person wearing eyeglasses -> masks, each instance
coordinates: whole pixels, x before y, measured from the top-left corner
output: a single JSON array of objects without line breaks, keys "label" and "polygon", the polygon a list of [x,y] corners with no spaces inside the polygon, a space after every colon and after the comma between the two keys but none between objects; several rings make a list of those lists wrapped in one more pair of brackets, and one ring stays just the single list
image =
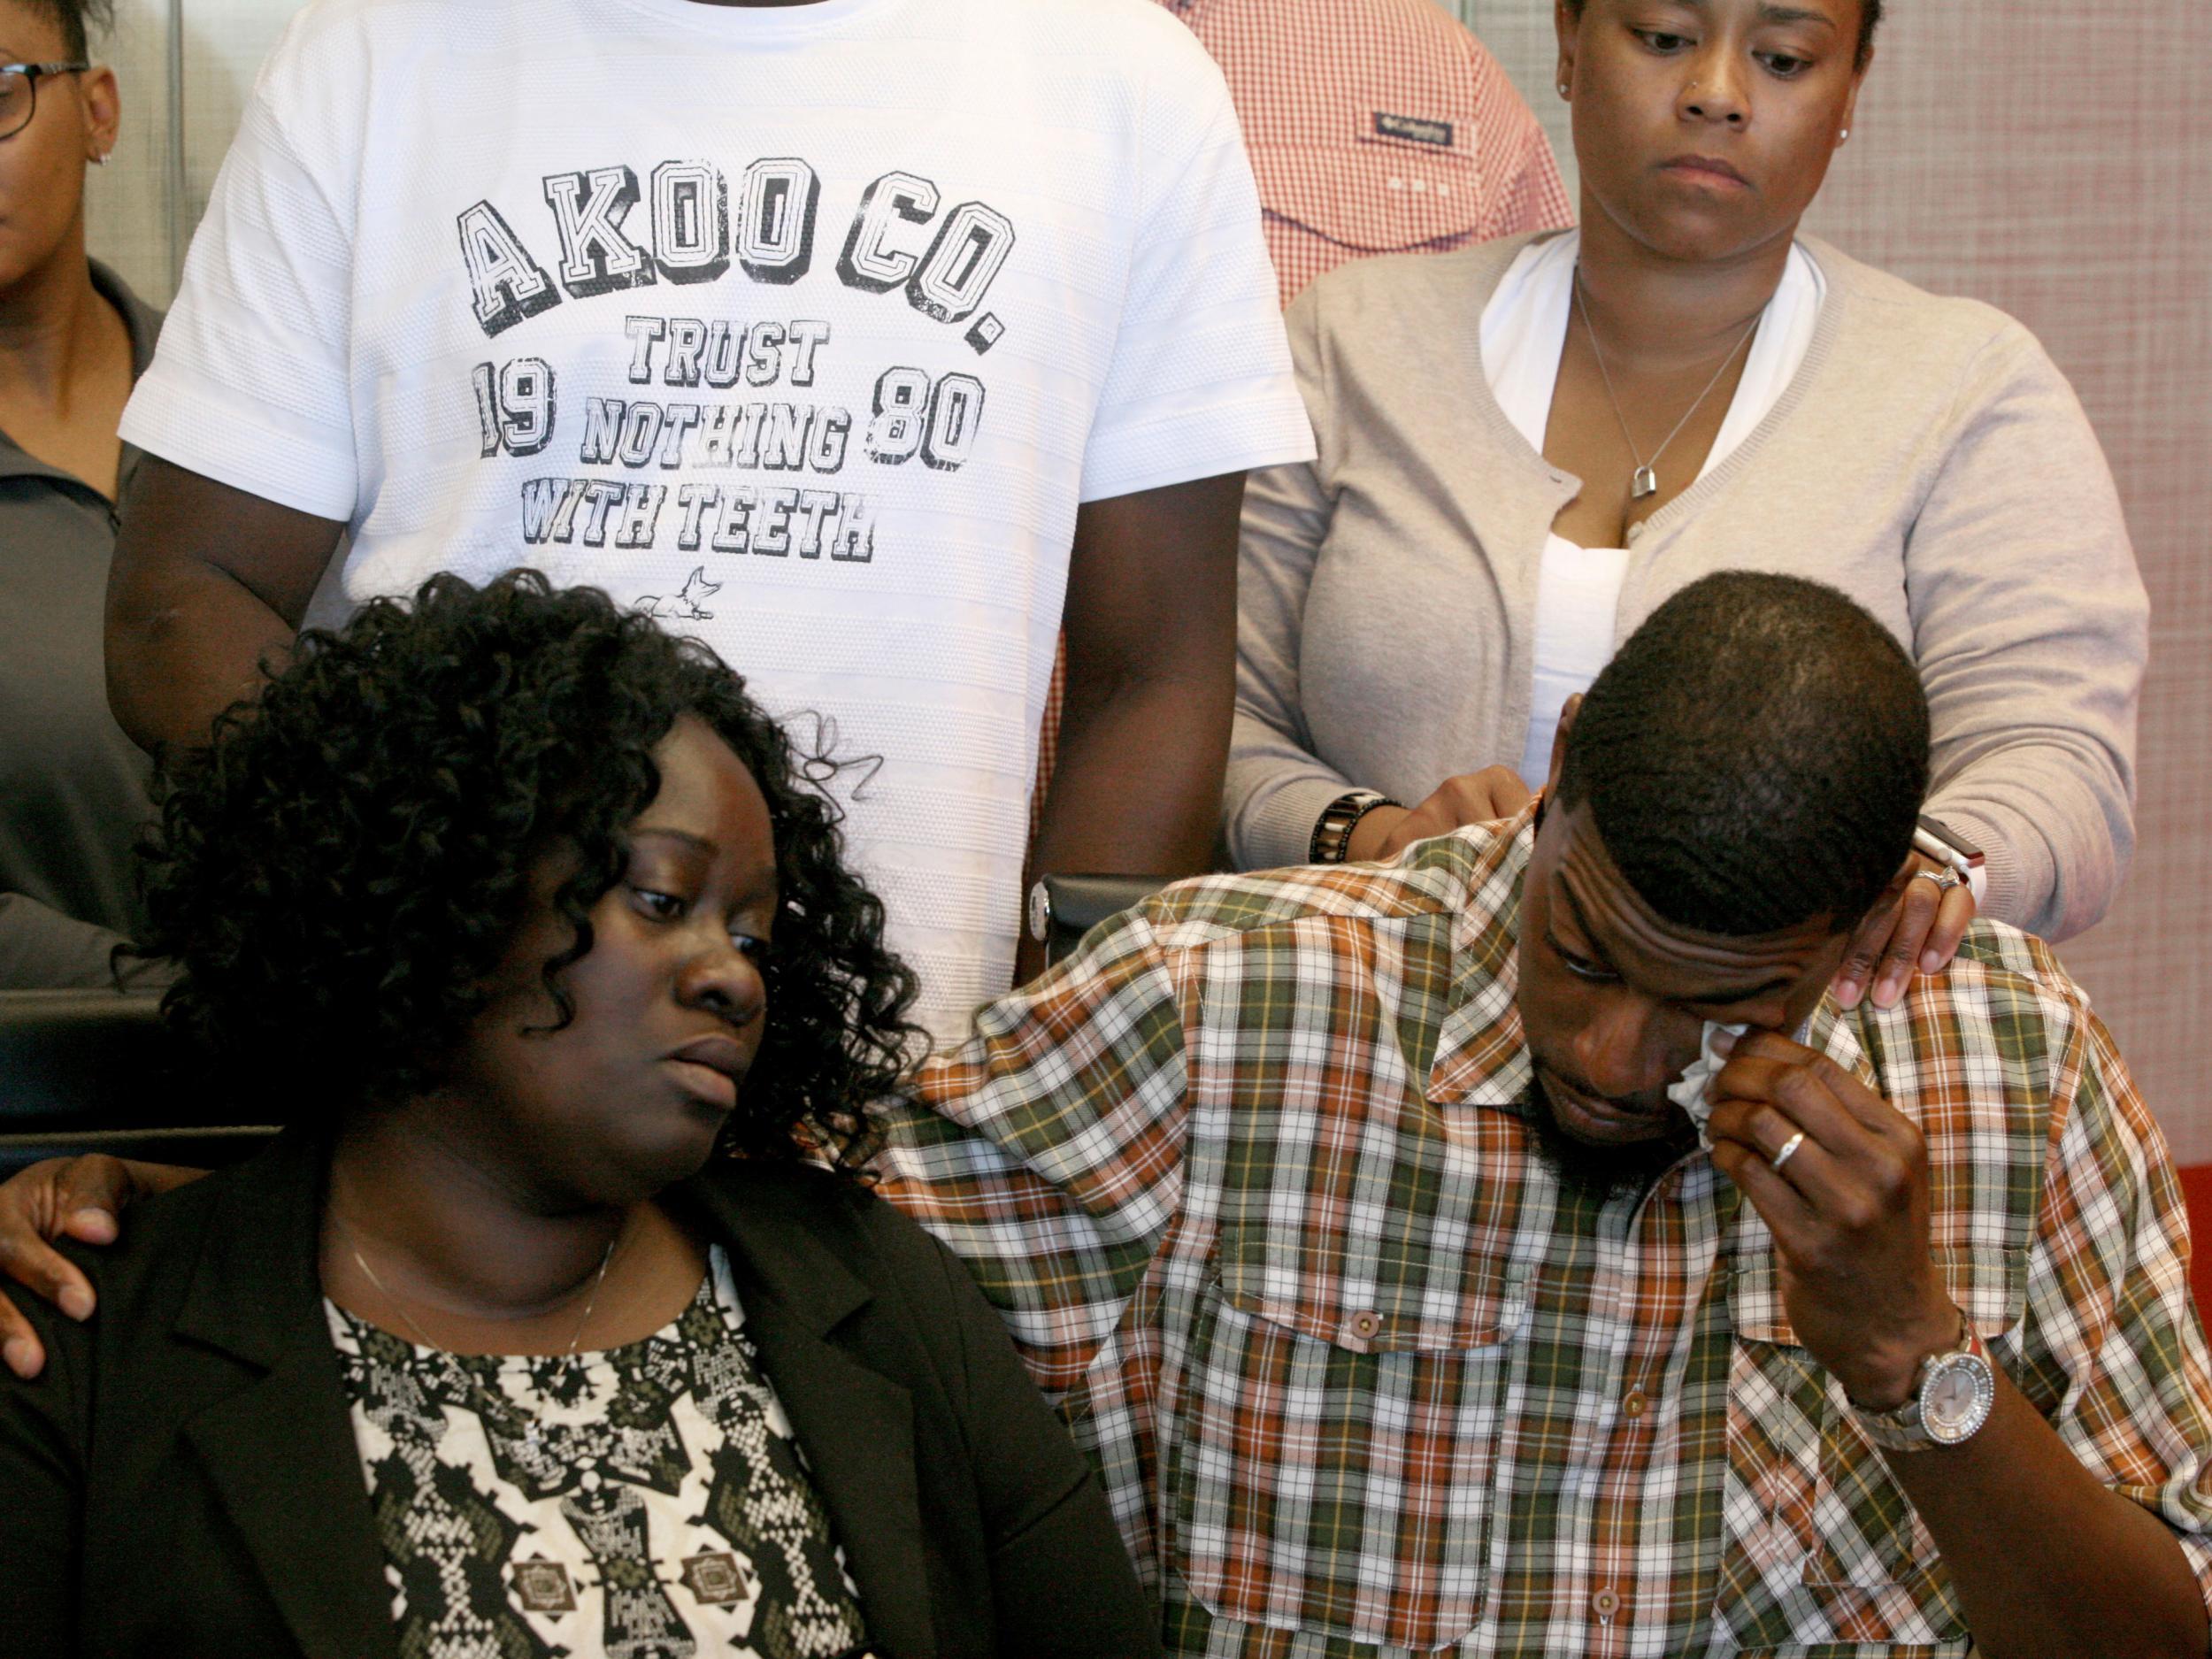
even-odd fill
[{"label": "person wearing eyeglasses", "polygon": [[113,722],[105,701],[101,632],[117,495],[139,458],[118,436],[118,422],[134,380],[150,359],[160,319],[115,273],[87,257],[83,200],[87,166],[104,163],[117,141],[120,101],[114,72],[89,60],[88,34],[106,18],[104,0],[0,0],[0,990],[111,984],[110,951],[134,926],[130,843],[146,816],[146,758]]}]

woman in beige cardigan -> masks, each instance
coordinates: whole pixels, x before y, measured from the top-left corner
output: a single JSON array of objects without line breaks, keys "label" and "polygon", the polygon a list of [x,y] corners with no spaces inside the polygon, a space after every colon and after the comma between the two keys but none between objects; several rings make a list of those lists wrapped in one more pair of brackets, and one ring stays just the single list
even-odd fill
[{"label": "woman in beige cardigan", "polygon": [[1764,568],[1824,580],[1869,607],[1916,655],[1932,702],[1937,779],[1929,810],[1987,856],[1971,886],[1919,857],[1856,943],[1836,987],[1844,1004],[1893,1002],[1913,972],[1942,966],[1977,910],[2060,938],[2102,914],[2131,854],[2132,746],[2148,610],[2108,467],[2071,389],[2024,326],[1982,303],[1930,296],[1797,231],[1850,127],[1881,0],[1800,0],[1785,12],[1749,1],[1559,0],[1559,91],[1571,101],[1583,202],[1579,231],[1343,266],[1308,288],[1287,316],[1319,458],[1254,475],[1247,496],[1240,581],[1239,705],[1225,807],[1229,844],[1239,866],[1391,856],[1413,840],[1515,810],[1541,780],[1560,707],[1663,598],[1717,567]]}]

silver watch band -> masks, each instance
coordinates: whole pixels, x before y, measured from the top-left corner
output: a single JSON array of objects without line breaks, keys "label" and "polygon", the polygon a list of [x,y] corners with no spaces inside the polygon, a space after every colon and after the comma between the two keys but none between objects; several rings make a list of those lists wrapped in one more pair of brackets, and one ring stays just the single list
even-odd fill
[{"label": "silver watch band", "polygon": [[1853,1417],[1870,1442],[1885,1450],[1910,1453],[1961,1444],[1981,1430],[1994,1405],[1994,1373],[1986,1351],[1970,1319],[1961,1313],[1961,1333],[1955,1348],[1924,1357],[1916,1372],[1911,1393],[1902,1405],[1880,1412],[1852,1405]]}]

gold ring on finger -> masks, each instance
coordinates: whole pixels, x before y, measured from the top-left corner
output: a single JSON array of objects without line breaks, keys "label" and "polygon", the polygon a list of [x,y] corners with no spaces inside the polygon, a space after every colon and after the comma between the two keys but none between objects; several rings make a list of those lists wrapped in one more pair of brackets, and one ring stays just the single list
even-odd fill
[{"label": "gold ring on finger", "polygon": [[1793,1133],[1770,1161],[1770,1168],[1778,1173],[1781,1172],[1786,1164],[1796,1153],[1807,1139],[1806,1133],[1801,1130]]}]

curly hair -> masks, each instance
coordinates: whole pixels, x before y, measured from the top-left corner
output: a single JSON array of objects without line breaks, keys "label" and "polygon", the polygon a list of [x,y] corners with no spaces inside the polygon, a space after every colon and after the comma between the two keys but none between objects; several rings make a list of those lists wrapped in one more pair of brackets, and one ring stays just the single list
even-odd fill
[{"label": "curly hair", "polygon": [[577,862],[552,899],[573,937],[541,971],[561,1029],[574,1018],[562,972],[593,949],[589,910],[627,866],[626,829],[659,790],[651,752],[681,714],[696,715],[730,746],[761,787],[773,827],[780,897],[764,1040],[722,1145],[741,1156],[819,1156],[856,1173],[875,1148],[866,1106],[902,1076],[918,1029],[907,1021],[914,976],[882,943],[882,904],[843,864],[838,810],[821,792],[841,766],[824,754],[801,752],[708,647],[676,638],[593,588],[553,589],[540,573],[522,570],[477,588],[450,574],[426,581],[410,603],[373,600],[339,631],[308,631],[290,667],[217,721],[212,744],[176,768],[144,851],[149,928],[141,950],[175,957],[185,972],[164,1000],[165,1014],[221,1074],[281,1122],[330,1110],[309,1098],[314,1079],[343,1079],[341,1108],[427,1089],[489,998],[491,976],[529,906],[532,870],[556,847],[572,849]]}]

